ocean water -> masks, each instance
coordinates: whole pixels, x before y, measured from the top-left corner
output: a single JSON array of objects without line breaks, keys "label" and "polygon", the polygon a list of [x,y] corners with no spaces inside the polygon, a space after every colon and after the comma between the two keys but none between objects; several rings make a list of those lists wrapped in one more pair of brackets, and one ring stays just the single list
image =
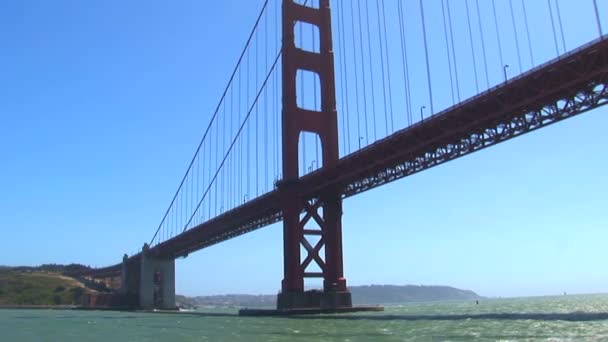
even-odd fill
[{"label": "ocean water", "polygon": [[484,299],[477,305],[474,301],[458,302],[417,303],[397,306],[387,306],[384,312],[282,318],[272,317],[238,317],[235,309],[204,309],[191,314],[173,314],[97,311],[13,310],[0,310],[0,341],[84,341],[88,342],[149,341],[608,341],[608,295],[586,295],[511,299]]}]

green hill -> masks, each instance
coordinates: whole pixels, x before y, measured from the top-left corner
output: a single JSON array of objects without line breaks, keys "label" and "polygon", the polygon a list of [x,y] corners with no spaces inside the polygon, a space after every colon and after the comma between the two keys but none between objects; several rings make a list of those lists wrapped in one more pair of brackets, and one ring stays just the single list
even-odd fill
[{"label": "green hill", "polygon": [[77,305],[81,303],[81,299],[84,294],[89,291],[84,285],[75,279],[63,276],[57,273],[33,272],[26,272],[16,271],[9,269],[2,269],[0,272],[0,305]]},{"label": "green hill", "polygon": [[421,302],[447,300],[463,300],[477,299],[482,298],[474,292],[469,290],[463,290],[447,286],[421,286],[411,285],[400,286],[392,285],[372,285],[370,286],[357,286],[349,287],[352,293],[353,301],[358,304],[393,304],[413,302]]},{"label": "green hill", "polygon": [[[398,304],[412,302],[421,302],[455,300],[472,300],[482,298],[474,292],[469,290],[463,290],[446,286],[423,286],[407,285],[403,286],[391,285],[372,285],[370,286],[354,286],[348,287],[352,294],[353,304],[358,305],[393,304]],[[228,307],[232,306],[243,307],[272,307],[276,306],[276,295],[253,295],[235,294],[233,295],[221,295],[192,297],[176,296],[178,306],[187,308],[188,307],[211,306]]]}]

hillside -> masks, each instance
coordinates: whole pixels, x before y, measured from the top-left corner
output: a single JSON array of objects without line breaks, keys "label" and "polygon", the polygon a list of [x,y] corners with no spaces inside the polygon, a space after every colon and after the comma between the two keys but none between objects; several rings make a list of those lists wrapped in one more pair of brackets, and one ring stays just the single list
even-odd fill
[{"label": "hillside", "polygon": [[390,304],[414,302],[440,301],[443,300],[463,300],[477,299],[482,298],[474,292],[469,290],[463,290],[446,286],[423,286],[407,285],[403,286],[387,285],[372,285],[370,286],[355,286],[350,288],[353,297],[353,301],[359,304]]},{"label": "hillside", "polygon": [[72,278],[66,277],[56,273],[32,272],[24,272],[7,269],[2,269],[0,272],[0,305],[77,305],[81,303],[81,299],[84,293],[88,291],[83,284]]},{"label": "hillside", "polygon": [[[466,300],[477,299],[482,298],[474,292],[469,290],[463,290],[446,286],[421,286],[407,285],[403,286],[389,285],[373,285],[369,286],[353,286],[349,288],[352,292],[353,304],[358,305],[391,304],[396,304],[412,302],[418,302],[452,300]],[[226,307],[230,306],[245,307],[272,307],[276,306],[276,295],[216,295],[214,296],[202,296],[194,297],[176,296],[176,300],[181,307],[219,306]]]}]

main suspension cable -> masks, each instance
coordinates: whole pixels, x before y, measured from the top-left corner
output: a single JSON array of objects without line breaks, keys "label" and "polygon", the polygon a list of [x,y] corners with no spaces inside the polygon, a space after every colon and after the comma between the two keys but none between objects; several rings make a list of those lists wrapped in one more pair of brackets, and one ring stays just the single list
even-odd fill
[{"label": "main suspension cable", "polygon": [[[214,183],[221,169],[225,163],[228,156],[232,150],[245,126],[249,119],[263,91],[264,91],[270,77],[275,69],[277,64],[280,59],[281,53],[279,53],[275,59],[269,72],[265,78],[261,86],[254,99],[253,103],[250,107],[245,117],[243,122],[240,126],[226,153],[223,158],[211,181],[211,183]],[[186,230],[193,218],[196,212],[199,208],[202,202],[210,190],[211,184],[207,188],[197,206],[194,212],[188,221],[184,226],[182,233]]]},{"label": "main suspension cable", "polygon": [[161,221],[150,242],[152,244],[163,225],[171,208],[175,202],[175,201],[198,154],[212,126],[219,111],[221,103],[223,102],[228,92],[229,87],[233,80],[237,72],[247,50],[257,29],[262,17],[266,10],[268,4],[268,0],[265,0],[251,32],[235,66],[218,104],[201,140],[191,161],[187,170],[181,181],[179,186],[172,199]]}]

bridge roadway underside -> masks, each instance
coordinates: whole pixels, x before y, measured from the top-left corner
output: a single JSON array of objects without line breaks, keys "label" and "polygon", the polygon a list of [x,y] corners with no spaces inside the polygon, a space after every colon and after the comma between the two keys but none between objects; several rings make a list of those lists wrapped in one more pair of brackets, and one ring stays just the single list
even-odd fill
[{"label": "bridge roadway underside", "polygon": [[[343,198],[349,197],[521,135],[599,107],[608,102],[608,36],[599,39],[536,68],[455,106],[449,108],[419,123],[399,131],[339,160],[337,166],[331,169],[320,169],[301,178],[297,187],[297,192],[302,201],[318,198],[325,188],[341,188]],[[151,248],[148,253],[157,258],[177,258],[279,221],[282,217],[279,192],[274,190]],[[100,278],[120,275],[122,263],[93,271],[86,274]],[[139,253],[131,258],[142,257]]]}]

